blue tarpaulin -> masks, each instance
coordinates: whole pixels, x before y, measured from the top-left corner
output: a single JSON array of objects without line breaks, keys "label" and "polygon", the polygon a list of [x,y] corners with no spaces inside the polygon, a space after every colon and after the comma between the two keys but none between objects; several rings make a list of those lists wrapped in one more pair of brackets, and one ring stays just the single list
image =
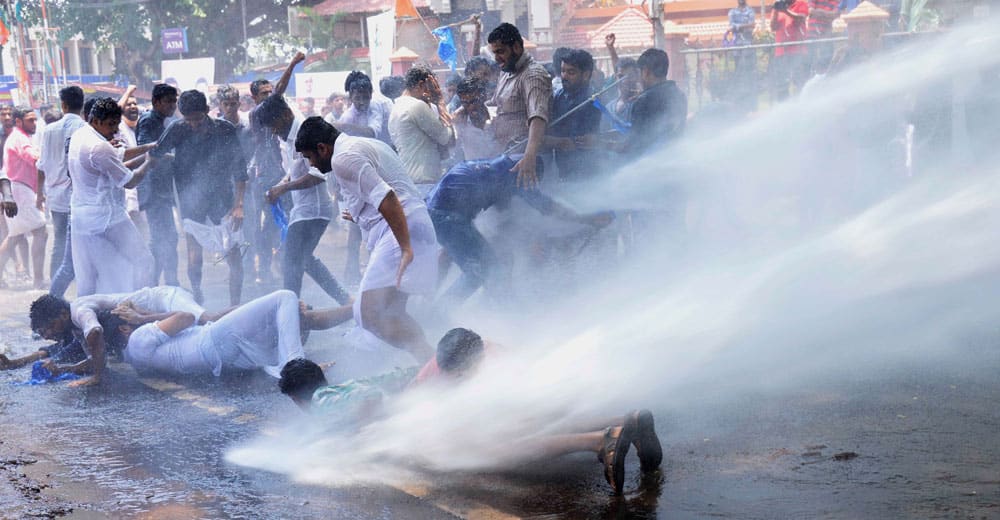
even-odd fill
[{"label": "blue tarpaulin", "polygon": [[453,72],[457,68],[457,50],[455,46],[452,29],[448,26],[444,26],[431,31],[439,42],[437,53],[439,58],[450,67]]}]

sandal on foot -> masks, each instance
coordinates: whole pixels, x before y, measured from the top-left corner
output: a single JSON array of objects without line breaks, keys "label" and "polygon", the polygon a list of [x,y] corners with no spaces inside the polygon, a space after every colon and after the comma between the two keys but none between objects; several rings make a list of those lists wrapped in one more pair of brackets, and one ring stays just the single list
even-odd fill
[{"label": "sandal on foot", "polygon": [[620,427],[609,427],[604,430],[604,437],[603,446],[598,455],[599,462],[603,462],[605,478],[612,488],[615,495],[622,495],[624,483],[624,463],[634,435],[634,424],[626,420],[626,424]]},{"label": "sandal on foot", "polygon": [[645,409],[631,412],[626,422],[635,422],[636,428],[633,443],[640,462],[641,469],[644,473],[656,470],[661,464],[663,455],[662,447],[655,430],[654,420],[651,412]]}]

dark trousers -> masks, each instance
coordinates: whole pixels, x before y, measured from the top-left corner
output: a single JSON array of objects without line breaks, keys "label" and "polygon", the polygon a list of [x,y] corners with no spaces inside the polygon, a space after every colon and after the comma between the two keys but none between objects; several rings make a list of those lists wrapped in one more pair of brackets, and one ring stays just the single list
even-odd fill
[{"label": "dark trousers", "polygon": [[308,273],[323,290],[340,304],[346,304],[351,298],[322,262],[313,253],[330,221],[323,219],[313,219],[295,222],[289,225],[285,243],[283,247],[284,252],[283,267],[284,289],[292,291],[298,296],[301,291],[303,272]]},{"label": "dark trousers", "polygon": [[[69,285],[75,278],[75,273],[73,264],[72,251],[70,215],[66,212],[65,217],[65,222],[64,237],[60,241],[58,227],[56,229],[56,236],[54,247],[58,247],[62,249],[61,261],[56,270],[52,271],[52,281],[49,292],[50,294],[61,298],[65,293]],[[54,224],[56,221],[56,212],[53,212],[53,216]],[[55,260],[55,254],[53,254],[53,260]]]},{"label": "dark trousers", "polygon": [[[273,251],[280,246],[280,230],[274,219],[270,205],[265,201],[265,192],[275,184],[269,181],[254,181],[251,190],[252,196],[248,197],[247,212],[248,220],[252,220],[249,235],[259,262],[258,266],[257,277],[265,281],[271,278],[271,266]],[[282,207],[288,212],[291,208],[291,200],[289,195],[281,198]]]},{"label": "dark trousers", "polygon": [[495,253],[485,238],[475,227],[472,221],[465,217],[448,212],[429,210],[438,241],[450,257],[462,270],[461,276],[445,293],[444,298],[457,302],[463,301],[476,292],[490,277],[498,261]]},{"label": "dark trousers", "polygon": [[150,234],[150,249],[154,258],[154,277],[155,283],[159,283],[161,272],[165,285],[179,286],[177,271],[178,267],[178,235],[171,206],[166,204],[158,204],[145,208]]},{"label": "dark trousers", "polygon": [[53,247],[50,262],[50,278],[54,278],[64,258],[68,240],[69,212],[63,212],[51,211],[54,232]]}]

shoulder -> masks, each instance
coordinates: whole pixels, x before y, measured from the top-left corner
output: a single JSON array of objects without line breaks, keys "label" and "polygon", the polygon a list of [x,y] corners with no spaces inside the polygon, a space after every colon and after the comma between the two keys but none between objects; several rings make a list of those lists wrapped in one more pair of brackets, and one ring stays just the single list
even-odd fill
[{"label": "shoulder", "polygon": [[237,135],[237,127],[232,123],[226,120],[213,118],[211,128],[213,132],[219,135]]},{"label": "shoulder", "polygon": [[543,80],[551,82],[551,77],[546,69],[539,62],[532,60],[528,65],[522,74],[523,74],[525,79],[536,80]]}]

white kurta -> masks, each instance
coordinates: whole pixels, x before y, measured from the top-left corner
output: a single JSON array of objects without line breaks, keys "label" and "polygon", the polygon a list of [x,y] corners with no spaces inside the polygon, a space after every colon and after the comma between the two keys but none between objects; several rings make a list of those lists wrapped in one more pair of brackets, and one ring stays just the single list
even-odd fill
[{"label": "white kurta", "polygon": [[94,330],[102,328],[96,316],[102,311],[111,310],[125,302],[130,302],[138,308],[157,313],[181,311],[189,312],[197,318],[201,317],[206,310],[195,301],[191,293],[179,287],[167,286],[145,288],[134,292],[111,294],[97,294],[78,298],[71,303],[71,318],[74,324],[83,331],[85,336]]}]

